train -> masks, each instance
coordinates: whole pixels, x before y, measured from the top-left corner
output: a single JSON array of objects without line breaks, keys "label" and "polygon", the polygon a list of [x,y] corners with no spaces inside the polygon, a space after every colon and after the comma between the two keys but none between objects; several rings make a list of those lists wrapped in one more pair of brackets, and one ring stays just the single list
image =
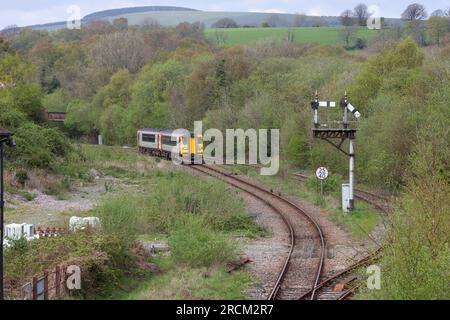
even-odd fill
[{"label": "train", "polygon": [[204,143],[203,134],[198,134],[190,133],[190,141],[186,141],[185,136],[178,131],[152,128],[145,128],[137,131],[137,143],[138,149],[141,154],[146,154],[152,156],[164,158],[168,160],[172,160],[172,154],[174,146],[178,156],[184,160],[188,159],[192,165],[200,160],[203,163]]}]

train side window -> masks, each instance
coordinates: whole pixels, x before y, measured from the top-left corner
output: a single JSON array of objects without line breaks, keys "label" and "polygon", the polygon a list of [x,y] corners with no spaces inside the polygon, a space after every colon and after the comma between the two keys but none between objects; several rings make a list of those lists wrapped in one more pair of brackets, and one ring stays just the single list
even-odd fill
[{"label": "train side window", "polygon": [[168,146],[175,146],[177,145],[177,141],[172,141],[171,138],[172,140],[171,136],[162,136],[161,139],[161,143]]},{"label": "train side window", "polygon": [[155,135],[145,134],[143,134],[142,137],[142,141],[144,142],[155,143]]}]

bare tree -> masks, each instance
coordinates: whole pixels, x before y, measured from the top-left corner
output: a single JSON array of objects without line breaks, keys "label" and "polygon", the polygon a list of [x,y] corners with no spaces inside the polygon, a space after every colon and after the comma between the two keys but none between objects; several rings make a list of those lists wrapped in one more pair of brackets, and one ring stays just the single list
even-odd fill
[{"label": "bare tree", "polygon": [[368,8],[366,4],[360,3],[354,9],[354,15],[357,19],[359,27],[360,26],[365,26],[370,15],[368,11]]},{"label": "bare tree", "polygon": [[423,5],[416,3],[413,4],[409,5],[402,14],[401,18],[405,20],[422,20],[428,17],[425,7]]},{"label": "bare tree", "polygon": [[19,33],[21,29],[16,25],[10,25],[6,27],[0,32],[3,36],[8,37],[13,36]]},{"label": "bare tree", "polygon": [[443,10],[439,9],[434,11],[433,11],[430,16],[434,17],[433,16],[441,17],[445,16],[445,14]]},{"label": "bare tree", "polygon": [[153,31],[161,29],[161,25],[158,20],[148,17],[144,19],[140,24],[141,29],[147,31]]},{"label": "bare tree", "polygon": [[348,9],[341,13],[340,18],[341,25],[346,26],[350,26],[354,24],[354,15],[352,10],[351,10]]},{"label": "bare tree", "polygon": [[101,68],[112,73],[120,69],[128,69],[130,73],[137,73],[145,63],[149,50],[147,50],[142,36],[140,33],[132,31],[126,31],[124,32],[117,32],[106,35],[98,40],[91,50],[90,55],[89,54],[91,62],[96,68]]},{"label": "bare tree", "polygon": [[175,27],[175,31],[182,37],[188,37],[196,39],[200,39],[204,38],[204,26],[202,23],[198,22],[192,23],[193,24],[186,22],[182,22]]}]

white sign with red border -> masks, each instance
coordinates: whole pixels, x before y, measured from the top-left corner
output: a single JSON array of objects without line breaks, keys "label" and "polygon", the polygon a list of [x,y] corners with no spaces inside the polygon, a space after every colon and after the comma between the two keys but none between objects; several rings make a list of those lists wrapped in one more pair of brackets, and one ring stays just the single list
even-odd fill
[{"label": "white sign with red border", "polygon": [[328,176],[329,173],[328,172],[327,168],[323,167],[319,167],[316,171],[316,177],[320,180],[325,180]]}]

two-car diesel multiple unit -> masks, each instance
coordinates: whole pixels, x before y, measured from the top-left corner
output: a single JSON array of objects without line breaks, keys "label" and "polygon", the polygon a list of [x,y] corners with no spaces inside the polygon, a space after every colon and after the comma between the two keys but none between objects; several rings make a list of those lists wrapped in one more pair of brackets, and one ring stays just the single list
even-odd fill
[{"label": "two-car diesel multiple unit", "polygon": [[203,160],[203,137],[201,134],[196,136],[192,133],[190,135],[190,141],[187,141],[184,135],[171,130],[152,129],[148,128],[149,129],[141,129],[137,131],[137,144],[140,153],[163,158],[171,159],[174,146],[178,155],[184,159],[191,159],[191,163],[195,159]]}]

